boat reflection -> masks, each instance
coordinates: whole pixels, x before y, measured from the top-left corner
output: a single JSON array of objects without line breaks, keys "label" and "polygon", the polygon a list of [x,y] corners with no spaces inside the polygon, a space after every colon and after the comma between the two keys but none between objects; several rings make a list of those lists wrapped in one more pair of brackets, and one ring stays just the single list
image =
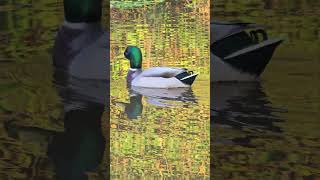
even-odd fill
[{"label": "boat reflection", "polygon": [[148,106],[149,105],[166,108],[187,107],[191,104],[197,103],[197,99],[192,90],[192,88],[179,88],[169,89],[151,88],[133,87],[129,87],[128,90],[130,98],[129,97],[129,102],[116,102],[118,106],[124,107],[124,112],[129,119],[138,119],[141,115],[143,111],[143,96]]}]

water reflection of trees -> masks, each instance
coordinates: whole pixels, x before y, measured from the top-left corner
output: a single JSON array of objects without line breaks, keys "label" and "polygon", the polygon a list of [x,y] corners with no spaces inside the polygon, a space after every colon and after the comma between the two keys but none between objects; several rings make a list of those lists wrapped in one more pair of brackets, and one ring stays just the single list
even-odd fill
[{"label": "water reflection of trees", "polygon": [[[0,56],[10,57],[15,61],[22,61],[29,57],[35,53],[43,53],[43,51],[48,51],[51,47],[51,43],[47,43],[53,41],[57,29],[63,20],[63,0],[38,0],[40,1],[28,0],[15,1],[13,0],[3,0],[0,5],[0,49]],[[108,1],[105,1],[104,6],[104,22],[109,22],[109,5]],[[106,26],[109,26],[109,23],[105,23]]]},{"label": "water reflection of trees", "polygon": [[306,40],[310,41],[319,40],[319,31],[320,21],[318,17],[320,13],[317,8],[320,6],[320,1],[308,1],[304,0],[300,1],[273,0],[255,1],[241,1],[234,3],[233,1],[227,0],[225,1],[220,0],[213,2],[211,0],[211,13],[212,19],[217,18],[223,18],[223,20],[229,20],[233,21],[237,20],[253,22],[258,23],[265,24],[272,28],[276,34],[281,33],[289,38],[289,40]]},{"label": "water reflection of trees", "polygon": [[[51,0],[45,1],[34,1],[30,0],[16,1],[8,0],[3,2],[2,0],[3,4],[0,8],[1,9],[0,18],[1,20],[0,29],[2,36],[9,40],[5,43],[0,45],[1,49],[0,52],[6,56],[14,58],[15,61],[21,60],[27,57],[32,53],[42,51],[47,49],[51,46],[47,41],[52,41],[54,33],[53,32],[61,21],[62,17],[61,1],[55,1]],[[50,11],[45,10],[50,6]]]},{"label": "water reflection of trees", "polygon": [[[175,5],[174,1],[167,1],[159,5],[146,8],[142,8],[131,10],[126,10],[112,9],[111,14],[113,21],[111,27],[112,35],[111,39],[113,43],[111,43],[111,59],[114,63],[112,68],[117,72],[126,72],[127,64],[125,61],[115,61],[123,59],[123,53],[124,49],[127,44],[134,44],[140,46],[144,54],[144,67],[164,65],[198,68],[198,72],[209,75],[208,68],[202,69],[197,67],[205,67],[210,64],[206,57],[210,54],[207,47],[208,41],[208,26],[209,14],[208,4],[201,1],[186,9],[187,3],[180,3]],[[114,78],[119,78],[119,73],[117,73]],[[125,26],[120,22],[125,22]],[[195,29],[198,33],[194,33]],[[125,73],[120,74],[125,76]]]}]

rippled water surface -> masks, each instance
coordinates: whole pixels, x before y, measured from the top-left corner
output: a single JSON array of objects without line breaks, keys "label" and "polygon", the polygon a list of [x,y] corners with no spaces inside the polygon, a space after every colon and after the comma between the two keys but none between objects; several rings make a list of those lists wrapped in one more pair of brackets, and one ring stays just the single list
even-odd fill
[{"label": "rippled water surface", "polygon": [[213,179],[316,179],[320,177],[320,159],[319,106],[320,102],[319,95],[319,77],[320,61],[319,56],[320,46],[319,42],[320,38],[320,1],[289,1],[283,0],[243,1],[219,0],[212,3],[211,13],[214,20],[240,21],[251,22],[267,25],[267,32],[273,37],[285,37],[285,42],[280,45],[262,77],[261,83],[253,84],[212,84],[213,107],[215,111],[213,115],[213,122],[212,160],[213,164],[212,171]]},{"label": "rippled water surface", "polygon": [[[187,176],[197,178],[206,177],[209,173],[209,124],[208,120],[209,96],[208,28],[208,4],[204,1],[164,1],[160,0],[141,5],[137,3],[132,6],[115,4],[112,11],[111,58],[111,85],[111,148],[112,160],[111,175],[115,178],[146,176],[147,177],[178,177]],[[320,5],[318,1],[288,1],[282,0],[246,1],[216,0],[211,9],[214,17],[220,20],[238,20],[254,22],[268,25],[268,32],[275,37],[283,37],[287,40],[278,48],[271,62],[262,76],[262,82],[257,84],[232,84],[214,85],[213,104],[216,109],[214,115],[212,152],[213,162],[212,175],[217,179],[319,179],[320,160],[319,107],[319,42],[320,32],[319,11]],[[76,142],[78,136],[71,136],[65,133],[64,110],[65,105],[52,76],[51,51],[56,31],[63,20],[63,12],[62,1],[41,0],[37,1],[9,1],[5,0],[0,3],[0,179],[55,179],[57,175],[56,166],[67,161],[53,161],[48,155],[49,149],[58,148],[62,156],[67,157],[77,149],[71,142]],[[128,44],[140,45],[144,56],[144,67],[164,65],[190,68],[200,73],[192,89],[167,92],[160,92],[126,88],[125,77],[129,63],[123,58],[123,51]],[[84,170],[79,166],[81,174],[85,171],[89,179],[107,179],[108,156],[103,147],[107,132],[106,119],[101,104],[87,101],[77,96],[67,102],[80,102],[83,112],[96,115],[92,126],[74,120],[68,127],[75,127],[80,133],[90,127],[85,137],[91,137],[88,147],[99,147],[94,150],[97,155],[92,162],[91,170]],[[48,147],[57,138],[62,140],[54,146]],[[79,120],[87,116],[80,114]],[[80,83],[76,80],[72,83]]]},{"label": "rippled water surface", "polygon": [[[1,0],[0,5],[0,179],[58,179],[82,179],[86,176],[90,179],[107,179],[108,159],[108,154],[105,149],[106,139],[108,132],[103,102],[95,102],[94,98],[81,93],[81,88],[92,88],[92,84],[96,85],[101,82],[87,82],[69,78],[68,88],[63,87],[67,81],[63,75],[58,72],[53,76],[54,71],[52,67],[52,48],[56,33],[63,20],[63,10],[62,1],[49,0],[29,1],[13,1]],[[104,85],[101,91],[106,92]],[[101,88],[95,85],[96,89]]]},{"label": "rippled water surface", "polygon": [[[208,178],[209,170],[209,91],[209,2],[205,0],[199,1],[171,1],[147,3],[141,6],[127,7],[115,6],[111,11],[111,103],[111,170],[112,178],[118,179],[143,177],[152,179],[156,177],[179,178],[185,177],[202,178]],[[129,68],[129,61],[125,59],[123,54],[127,45],[136,45],[142,49],[143,57],[143,68],[158,66],[183,67],[199,73],[199,75],[191,88],[184,89],[168,90],[145,89],[141,88],[127,89],[126,80],[126,75]]]}]

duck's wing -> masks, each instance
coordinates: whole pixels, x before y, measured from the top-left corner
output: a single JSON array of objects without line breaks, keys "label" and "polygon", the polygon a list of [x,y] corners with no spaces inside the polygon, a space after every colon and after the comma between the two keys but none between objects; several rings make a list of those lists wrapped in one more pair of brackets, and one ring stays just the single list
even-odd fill
[{"label": "duck's wing", "polygon": [[109,80],[109,59],[108,55],[110,50],[108,46],[109,40],[108,42],[109,35],[108,31],[100,35],[101,36],[88,46],[84,49],[76,56],[71,64],[70,69],[70,73],[74,76],[78,78],[85,79],[92,79]]},{"label": "duck's wing", "polygon": [[179,74],[187,71],[187,69],[183,68],[179,68],[161,67],[153,67],[155,68],[150,68],[143,71],[140,76],[143,77],[156,77],[169,78],[174,77]]}]

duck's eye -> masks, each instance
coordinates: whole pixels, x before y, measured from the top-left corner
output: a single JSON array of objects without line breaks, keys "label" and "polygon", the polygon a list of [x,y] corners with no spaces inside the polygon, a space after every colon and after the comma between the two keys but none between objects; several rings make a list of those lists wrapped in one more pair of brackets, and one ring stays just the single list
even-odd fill
[{"label": "duck's eye", "polygon": [[126,48],[125,53],[129,53],[129,48]]},{"label": "duck's eye", "polygon": [[124,53],[124,55],[127,59],[129,55],[129,50],[127,48]]}]

